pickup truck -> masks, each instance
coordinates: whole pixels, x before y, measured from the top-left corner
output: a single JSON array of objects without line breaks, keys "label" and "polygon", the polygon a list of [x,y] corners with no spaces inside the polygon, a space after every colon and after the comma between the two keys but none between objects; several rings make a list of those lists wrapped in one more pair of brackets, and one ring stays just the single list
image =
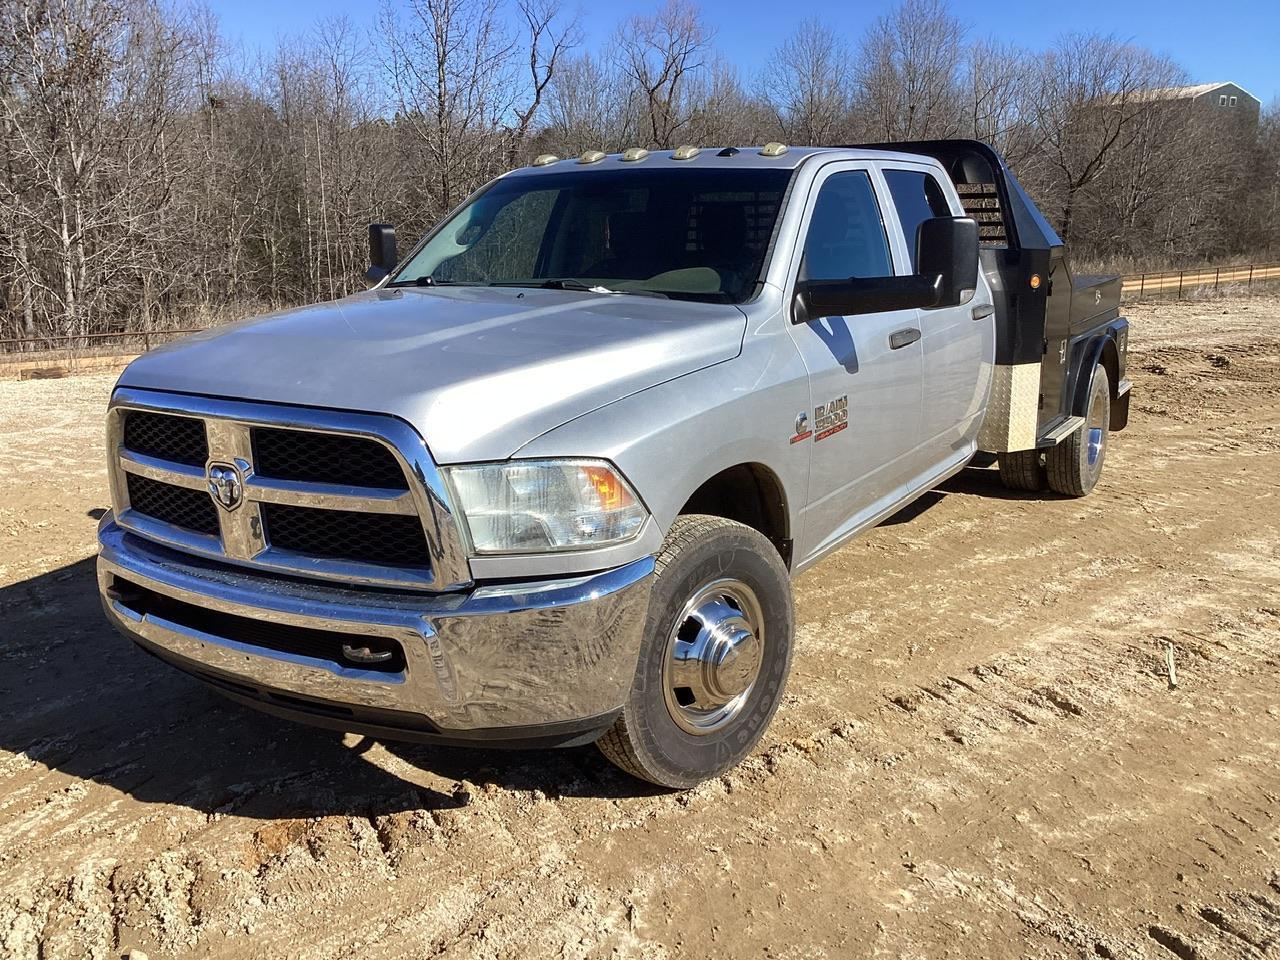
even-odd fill
[{"label": "pickup truck", "polygon": [[1073,278],[1064,246],[995,151],[978,141],[943,141],[830,148],[694,148],[539,158],[481,188],[401,259],[389,224],[370,226],[372,289],[337,300],[212,329],[137,358],[121,375],[107,411],[112,510],[100,524],[99,588],[108,619],[141,648],[241,703],[289,718],[381,738],[527,747],[591,743],[632,775],[678,789],[722,773],[750,753],[780,704],[793,654],[792,577],[967,466],[992,467],[1013,488],[1081,497],[1099,481],[1110,433],[1127,423],[1126,339],[1117,278]]}]

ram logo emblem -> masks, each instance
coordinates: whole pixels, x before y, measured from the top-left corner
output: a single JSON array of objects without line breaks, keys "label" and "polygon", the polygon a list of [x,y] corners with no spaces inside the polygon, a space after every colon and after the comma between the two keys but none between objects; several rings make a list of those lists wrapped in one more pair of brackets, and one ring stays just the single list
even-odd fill
[{"label": "ram logo emblem", "polygon": [[214,463],[209,466],[207,472],[207,485],[210,493],[220,506],[228,510],[233,510],[241,504],[243,497],[243,486],[239,471],[233,465],[222,463]]}]

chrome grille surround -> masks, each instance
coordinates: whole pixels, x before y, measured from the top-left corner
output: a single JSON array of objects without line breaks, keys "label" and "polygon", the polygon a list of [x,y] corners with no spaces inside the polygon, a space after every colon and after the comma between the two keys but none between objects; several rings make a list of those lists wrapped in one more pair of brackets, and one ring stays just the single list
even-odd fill
[{"label": "chrome grille surround", "polygon": [[[108,467],[116,523],[136,535],[187,553],[274,573],[362,585],[442,591],[466,588],[472,583],[467,559],[440,472],[421,438],[413,428],[395,417],[209,398],[124,387],[116,389],[109,407],[107,433]],[[362,513],[415,516],[421,524],[428,553],[421,568],[313,556],[272,546],[262,520],[262,503]],[[255,475],[252,433],[255,426],[372,439],[390,451],[405,474],[407,490],[267,478]],[[126,475],[131,474],[209,495],[209,467],[233,463],[243,479],[243,497],[232,510],[218,505],[219,535],[206,535],[158,520],[131,508]],[[165,460],[128,450],[124,445],[125,413],[136,410],[203,420],[207,432],[209,462],[200,466]]]}]

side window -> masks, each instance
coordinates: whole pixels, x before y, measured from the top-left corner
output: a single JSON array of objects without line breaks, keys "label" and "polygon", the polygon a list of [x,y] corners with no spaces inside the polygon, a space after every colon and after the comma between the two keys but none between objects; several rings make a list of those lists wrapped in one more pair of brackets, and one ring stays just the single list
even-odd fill
[{"label": "side window", "polygon": [[820,188],[812,213],[800,268],[800,278],[804,280],[830,280],[892,276],[893,270],[888,241],[881,214],[869,176],[865,171],[849,171],[831,175]]},{"label": "side window", "polygon": [[884,170],[884,174],[907,241],[913,270],[917,267],[918,227],[924,220],[939,217],[948,217],[952,214],[944,193],[934,177],[924,172],[905,170]]}]

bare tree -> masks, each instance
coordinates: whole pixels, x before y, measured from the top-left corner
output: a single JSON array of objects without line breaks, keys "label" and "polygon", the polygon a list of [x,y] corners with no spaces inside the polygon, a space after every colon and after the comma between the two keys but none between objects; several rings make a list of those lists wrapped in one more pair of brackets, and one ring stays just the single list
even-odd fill
[{"label": "bare tree", "polygon": [[949,10],[943,0],[904,0],[899,7],[875,21],[863,40],[856,69],[861,108],[871,136],[884,141],[953,136],[960,125],[957,78],[963,55],[964,26]]},{"label": "bare tree", "polygon": [[654,15],[632,17],[617,34],[618,55],[623,69],[634,85],[636,95],[640,98],[646,118],[645,134],[650,146],[661,148],[674,146],[677,132],[689,121],[691,110],[687,95],[691,81],[704,68],[713,35],[696,8],[684,0],[668,0]]},{"label": "bare tree", "polygon": [[[153,249],[155,236],[147,214],[170,193],[173,178],[165,147],[183,60],[187,52],[186,41],[151,3],[112,3],[101,0],[52,0],[9,8],[0,20],[0,45],[9,51],[6,82],[0,101],[0,128],[6,132],[6,164],[13,173],[0,187],[3,216],[20,233],[14,255],[34,293],[56,311],[62,330],[75,333],[87,331],[93,312],[137,279],[141,260]],[[47,252],[50,269],[40,269],[29,252],[35,244]]]},{"label": "bare tree", "polygon": [[778,129],[786,141],[806,144],[828,144],[840,142],[847,130],[854,87],[851,52],[842,38],[829,27],[814,19],[807,19],[774,51],[761,76],[761,95],[773,111]]},{"label": "bare tree", "polygon": [[1034,118],[1047,171],[1047,182],[1042,184],[1042,198],[1047,201],[1064,237],[1072,238],[1078,209],[1090,185],[1135,142],[1145,117],[1167,108],[1167,100],[1153,93],[1185,80],[1179,68],[1168,60],[1104,35],[1070,34],[1060,39],[1041,59],[1041,69],[1032,90]]},{"label": "bare tree", "polygon": [[547,125],[542,134],[549,149],[558,154],[578,154],[586,150],[618,146],[631,136],[636,126],[637,115],[633,109],[634,103],[627,93],[625,77],[606,60],[585,53],[565,60],[556,74],[549,91],[547,105]]},{"label": "bare tree", "polygon": [[1012,164],[1022,163],[1034,145],[1034,137],[1029,131],[1031,116],[1028,89],[1037,76],[1035,65],[1027,53],[1012,45],[993,40],[980,40],[965,48],[957,93],[961,116],[959,131],[966,136],[985,141],[997,148]]},{"label": "bare tree", "polygon": [[409,0],[406,23],[394,8],[385,7],[383,21],[391,76],[402,125],[423,151],[427,189],[424,198],[435,215],[446,212],[498,170],[506,151],[498,133],[513,109],[517,88],[512,73],[517,48],[498,16],[498,0]]},{"label": "bare tree", "polygon": [[525,142],[559,68],[565,59],[581,41],[581,28],[577,17],[565,21],[559,0],[519,0],[518,6],[526,26],[527,48],[527,90],[525,102],[516,108],[513,144],[517,148]]},{"label": "bare tree", "polygon": [[1280,250],[1280,106],[1272,105],[1257,128],[1206,115],[1170,88],[1186,79],[1169,60],[1109,37],[1068,35],[1044,51],[1022,51],[994,41],[965,42],[963,27],[941,0],[905,0],[873,25],[851,55],[841,36],[810,20],[782,42],[746,91],[737,68],[716,54],[709,27],[689,0],[670,0],[652,13],[622,22],[608,51],[577,51],[581,31],[557,0],[416,0],[388,9],[371,31],[339,19],[321,20],[256,56],[225,40],[209,9],[172,6],[165,0],[21,0],[0,5],[0,336],[90,331],[228,316],[339,295],[361,287],[367,221],[393,220],[410,236],[426,228],[486,180],[535,152],[572,153],[640,144],[802,142],[968,135],[993,143],[1082,257],[1166,263]]},{"label": "bare tree", "polygon": [[681,129],[681,139],[694,144],[731,144],[760,143],[775,137],[775,119],[767,104],[746,92],[736,68],[725,60],[716,58],[692,80],[686,92],[686,102],[689,115],[688,123]]}]

